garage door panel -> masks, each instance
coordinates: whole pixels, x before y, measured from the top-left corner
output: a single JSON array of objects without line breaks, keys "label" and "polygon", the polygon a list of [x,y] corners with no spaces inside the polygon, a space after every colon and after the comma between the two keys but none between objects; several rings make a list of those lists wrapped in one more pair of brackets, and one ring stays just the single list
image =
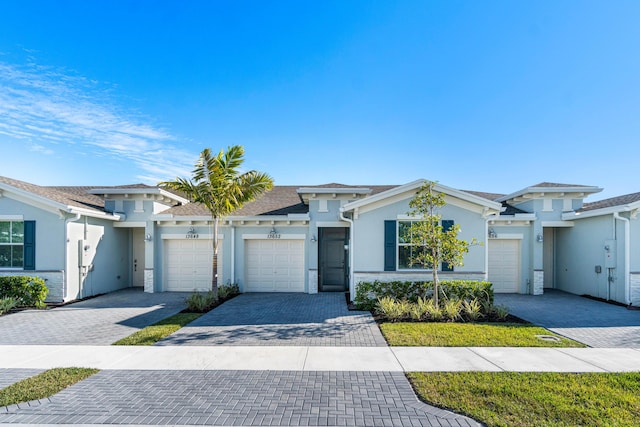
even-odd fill
[{"label": "garage door panel", "polygon": [[[178,240],[164,240],[165,252],[165,282],[164,289],[167,291],[179,291],[183,292],[202,291],[206,291],[211,289],[213,252],[211,240],[184,239]],[[218,275],[219,283],[222,283],[222,251],[219,249],[218,264]]]},{"label": "garage door panel", "polygon": [[489,253],[488,259],[489,269],[489,280],[493,285],[494,292],[499,293],[511,293],[518,292],[520,287],[520,240],[512,239],[501,239],[497,240],[489,240],[489,245],[488,249]]},{"label": "garage door panel", "polygon": [[246,259],[245,292],[272,292],[276,291],[297,292],[304,292],[304,248],[303,241],[289,240],[246,240],[245,245]]}]

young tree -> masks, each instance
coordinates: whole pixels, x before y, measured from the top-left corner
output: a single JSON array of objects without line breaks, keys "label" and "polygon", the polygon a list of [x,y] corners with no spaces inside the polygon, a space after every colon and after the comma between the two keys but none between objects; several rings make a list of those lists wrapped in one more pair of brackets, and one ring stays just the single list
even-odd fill
[{"label": "young tree", "polygon": [[[436,182],[426,181],[421,187],[409,204],[411,210],[408,214],[417,218],[406,230],[405,241],[411,242],[412,247],[419,248],[412,252],[409,258],[410,265],[417,265],[432,269],[434,292],[434,305],[439,305],[439,286],[438,269],[442,262],[454,266],[462,266],[464,256],[468,251],[469,243],[463,240],[459,240],[457,236],[460,231],[460,227],[457,223],[446,230],[442,227],[439,211],[446,204],[444,194],[434,190]],[[474,238],[470,244],[477,244]]]},{"label": "young tree", "polygon": [[177,177],[174,181],[161,182],[160,185],[182,192],[193,202],[204,204],[211,214],[213,225],[213,260],[212,291],[217,295],[218,282],[217,271],[218,267],[219,231],[219,220],[239,209],[246,203],[254,200],[269,190],[273,187],[273,179],[265,173],[252,170],[243,173],[239,170],[244,160],[244,148],[240,146],[232,146],[214,156],[209,148],[205,148],[201,153],[193,171],[191,179]]}]

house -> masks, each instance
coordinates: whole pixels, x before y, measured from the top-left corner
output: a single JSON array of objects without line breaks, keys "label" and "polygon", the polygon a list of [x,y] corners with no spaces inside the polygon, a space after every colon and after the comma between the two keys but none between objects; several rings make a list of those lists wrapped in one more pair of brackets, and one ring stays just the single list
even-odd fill
[{"label": "house", "polygon": [[[0,176],[0,275],[29,274],[44,277],[50,290],[49,301],[62,302],[132,286],[143,286],[146,292],[208,290],[211,282],[212,235],[210,213],[202,206],[164,189],[145,185],[105,187],[43,187]],[[424,181],[418,180],[404,185],[382,186],[352,186],[337,184],[306,186],[279,186],[221,221],[218,283],[238,283],[242,292],[304,292],[349,291],[353,297],[358,281],[422,280],[430,278],[430,271],[409,265],[408,256],[415,248],[402,239],[402,231],[414,218],[408,216],[409,202]],[[496,292],[542,294],[547,287],[637,304],[640,299],[640,266],[629,264],[631,250],[638,250],[627,237],[640,232],[634,221],[640,202],[640,197],[583,204],[586,197],[602,190],[596,187],[547,183],[541,183],[507,195],[457,190],[437,183],[435,190],[444,194],[447,205],[441,210],[443,226],[461,225],[460,239],[476,239],[482,243],[470,247],[462,267],[438,266],[442,279],[492,280]],[[612,283],[626,283],[619,291]],[[608,285],[601,290],[603,275]]]}]

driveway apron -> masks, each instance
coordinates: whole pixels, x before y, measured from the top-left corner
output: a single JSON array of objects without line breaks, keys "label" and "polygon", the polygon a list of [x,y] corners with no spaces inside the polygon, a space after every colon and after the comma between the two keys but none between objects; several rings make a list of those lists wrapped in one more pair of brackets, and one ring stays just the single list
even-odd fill
[{"label": "driveway apron", "polygon": [[27,310],[0,317],[0,345],[108,345],[164,318],[179,312],[185,308],[185,299],[188,294],[182,293],[145,293],[139,288],[130,288],[48,310]]},{"label": "driveway apron", "polygon": [[206,314],[167,338],[159,342],[158,345],[179,345],[282,346],[350,346],[363,347],[386,346],[386,342],[369,312],[348,311],[344,293],[320,293],[311,295],[299,293],[246,293],[238,296]]},{"label": "driveway apron", "polygon": [[554,332],[583,343],[591,347],[609,348],[616,347],[640,348],[640,310],[630,310],[625,307],[583,297],[556,290],[545,289],[545,293],[539,296],[511,294],[495,294],[495,303],[508,306],[511,314],[533,323],[544,327]]}]

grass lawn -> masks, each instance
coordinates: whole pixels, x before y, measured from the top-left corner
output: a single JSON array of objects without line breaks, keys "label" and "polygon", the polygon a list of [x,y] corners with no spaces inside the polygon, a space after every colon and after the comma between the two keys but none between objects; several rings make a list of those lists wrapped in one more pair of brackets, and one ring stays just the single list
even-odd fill
[{"label": "grass lawn", "polygon": [[491,427],[592,426],[640,426],[640,373],[587,373],[581,374],[551,373],[465,372],[461,373],[412,373],[407,374],[417,393],[423,401],[467,415]]},{"label": "grass lawn", "polygon": [[99,370],[86,368],[56,368],[44,372],[35,376],[18,382],[0,390],[0,407],[41,399],[51,396],[72,385],[100,371]]},{"label": "grass lawn", "polygon": [[113,345],[151,345],[163,338],[175,332],[189,323],[200,317],[204,313],[179,313],[142,329],[129,336],[115,342]]},{"label": "grass lawn", "polygon": [[[429,346],[452,347],[464,346],[483,347],[586,347],[582,344],[557,335],[543,328],[528,324],[514,323],[439,323],[400,322],[396,323],[384,323],[380,324],[381,331],[391,346]],[[547,335],[558,336],[560,342],[546,341],[536,337],[536,335]]]}]

